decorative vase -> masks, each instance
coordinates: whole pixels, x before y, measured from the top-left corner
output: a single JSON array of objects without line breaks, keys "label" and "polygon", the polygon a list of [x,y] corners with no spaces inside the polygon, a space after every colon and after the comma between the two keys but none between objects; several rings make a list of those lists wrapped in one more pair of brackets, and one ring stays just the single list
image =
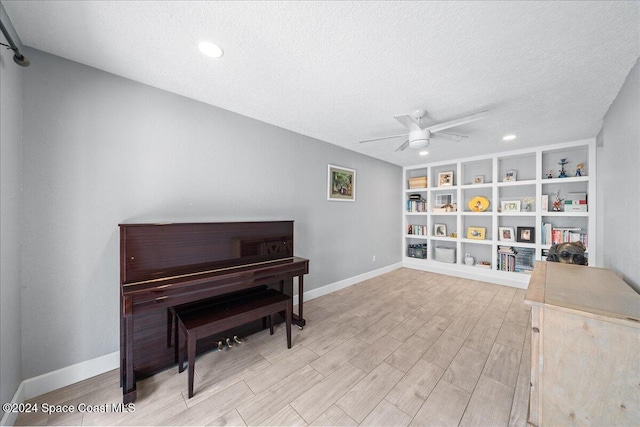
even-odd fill
[{"label": "decorative vase", "polygon": [[475,258],[468,253],[464,255],[466,256],[465,257],[464,260],[465,264],[469,266],[473,266],[475,262]]}]

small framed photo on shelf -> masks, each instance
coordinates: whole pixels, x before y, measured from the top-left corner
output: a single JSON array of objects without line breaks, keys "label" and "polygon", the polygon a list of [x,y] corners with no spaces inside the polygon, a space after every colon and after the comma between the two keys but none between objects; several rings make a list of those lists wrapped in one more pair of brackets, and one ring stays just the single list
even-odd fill
[{"label": "small framed photo on shelf", "polygon": [[512,182],[517,180],[517,171],[515,170],[508,170],[505,174],[503,182]]},{"label": "small framed photo on shelf", "polygon": [[498,237],[500,241],[514,241],[514,228],[512,227],[499,227],[499,235]]},{"label": "small framed photo on shelf", "polygon": [[482,227],[468,227],[467,230],[467,238],[470,239],[484,240],[485,238],[486,232],[486,228]]},{"label": "small framed photo on shelf", "polygon": [[447,235],[447,231],[446,224],[434,224],[434,235],[437,237],[446,237]]},{"label": "small framed photo on shelf", "polygon": [[453,194],[436,194],[436,205],[440,206],[453,204],[452,203],[453,199]]},{"label": "small framed photo on shelf", "polygon": [[520,199],[515,201],[501,201],[501,210],[503,213],[508,212],[520,212],[521,208],[521,203]]},{"label": "small framed photo on shelf", "polygon": [[449,171],[445,172],[442,172],[438,174],[438,186],[441,187],[449,186],[453,186],[453,171]]},{"label": "small framed photo on shelf", "polygon": [[535,243],[535,227],[517,227],[516,241],[524,243]]},{"label": "small framed photo on shelf", "polygon": [[478,175],[474,177],[473,183],[476,184],[480,184],[484,183],[484,175]]}]

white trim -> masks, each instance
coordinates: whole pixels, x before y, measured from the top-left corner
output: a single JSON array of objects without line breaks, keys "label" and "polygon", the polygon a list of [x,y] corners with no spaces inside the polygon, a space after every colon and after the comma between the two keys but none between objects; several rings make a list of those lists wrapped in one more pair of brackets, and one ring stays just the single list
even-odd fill
[{"label": "white trim", "polygon": [[[401,262],[400,263],[392,264],[391,265],[355,276],[314,289],[304,292],[304,301],[308,301],[348,287],[369,279],[373,278],[400,268],[403,266]],[[298,295],[294,295],[294,305],[298,305]]]},{"label": "white trim", "polygon": [[[15,423],[19,414],[18,412],[5,412],[0,422],[0,426],[13,426]],[[10,403],[15,404],[21,403],[25,401],[24,394],[24,385],[23,387],[24,381],[19,386],[14,395]]]},{"label": "white trim", "polygon": [[407,259],[402,264],[403,267],[417,270],[430,272],[468,279],[475,280],[484,281],[495,284],[508,286],[527,290],[530,277],[528,274],[497,271],[477,267],[461,266],[457,264],[450,264],[434,261]]},{"label": "white trim", "polygon": [[[22,381],[14,395],[11,403],[21,403],[32,398],[118,368],[120,364],[120,353],[118,351],[82,362]],[[305,301],[314,299],[392,271],[402,267],[402,263],[396,263],[388,266],[304,292]],[[1,426],[13,425],[17,419],[18,413],[5,413],[0,422]],[[294,295],[294,304],[298,304],[298,296]]]},{"label": "white trim", "polygon": [[72,365],[35,377],[23,381],[24,387],[24,399],[26,400],[98,375],[120,367],[120,353],[118,351]]}]

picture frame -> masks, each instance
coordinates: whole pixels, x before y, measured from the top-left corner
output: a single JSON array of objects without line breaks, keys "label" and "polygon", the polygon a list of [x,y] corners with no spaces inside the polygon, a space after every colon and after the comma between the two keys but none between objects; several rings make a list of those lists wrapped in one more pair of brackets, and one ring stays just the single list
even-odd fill
[{"label": "picture frame", "polygon": [[515,170],[509,170],[505,173],[503,181],[506,182],[513,182],[517,180],[517,171]]},{"label": "picture frame", "polygon": [[535,243],[535,227],[517,227],[516,238],[516,242],[527,243]]},{"label": "picture frame", "polygon": [[447,235],[447,231],[446,224],[434,224],[434,236],[439,237],[446,237]]},{"label": "picture frame", "polygon": [[486,228],[484,227],[468,227],[467,230],[467,238],[469,239],[484,240],[485,238],[486,232]]},{"label": "picture frame", "polygon": [[476,184],[480,184],[484,183],[484,175],[478,175],[474,177],[473,183]]},{"label": "picture frame", "polygon": [[454,178],[453,171],[448,171],[446,172],[442,172],[438,173],[438,187],[440,187],[453,186],[453,182]]},{"label": "picture frame", "polygon": [[499,231],[498,240],[501,241],[514,241],[515,232],[513,227],[499,227]]},{"label": "picture frame", "polygon": [[453,194],[449,193],[444,193],[446,194],[436,194],[436,205],[441,206],[451,204],[453,203]]},{"label": "picture frame", "polygon": [[328,164],[327,181],[327,200],[332,201],[341,201],[354,202],[355,200],[356,188],[356,172],[354,169]]},{"label": "picture frame", "polygon": [[521,201],[519,200],[514,200],[512,201],[501,201],[501,210],[503,213],[506,212],[520,212],[521,210]]}]

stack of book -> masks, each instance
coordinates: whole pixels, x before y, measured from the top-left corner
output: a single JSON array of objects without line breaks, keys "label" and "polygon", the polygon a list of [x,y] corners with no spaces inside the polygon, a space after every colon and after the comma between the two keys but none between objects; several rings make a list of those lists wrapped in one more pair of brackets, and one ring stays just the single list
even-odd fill
[{"label": "stack of book", "polygon": [[568,242],[582,242],[587,248],[588,244],[588,235],[582,232],[582,228],[570,227],[555,227],[550,223],[542,223],[542,245],[553,245]]},{"label": "stack of book", "polygon": [[512,272],[530,273],[533,271],[533,267],[535,255],[535,249],[531,248],[504,246],[498,246],[498,270]]},{"label": "stack of book", "polygon": [[498,270],[505,271],[515,271],[516,263],[516,252],[513,247],[509,246],[498,246],[498,260],[497,258],[498,266]]},{"label": "stack of book", "polygon": [[587,197],[587,193],[581,192],[575,192],[573,193],[568,193],[565,199],[564,204],[564,212],[587,212],[588,208]]},{"label": "stack of book", "polygon": [[415,224],[409,224],[408,227],[408,234],[411,235],[427,235],[427,226],[423,225]]},{"label": "stack of book", "polygon": [[427,212],[427,203],[425,199],[419,194],[410,194],[408,199],[406,203],[407,212]]}]

